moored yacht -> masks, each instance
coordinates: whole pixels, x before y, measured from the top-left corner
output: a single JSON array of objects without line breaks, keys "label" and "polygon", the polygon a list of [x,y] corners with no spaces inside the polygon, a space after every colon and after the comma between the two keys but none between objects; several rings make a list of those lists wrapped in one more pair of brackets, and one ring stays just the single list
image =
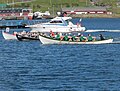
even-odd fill
[{"label": "moored yacht", "polygon": [[49,31],[58,32],[76,32],[74,31],[79,32],[85,31],[85,27],[82,27],[80,23],[76,24],[76,25],[72,23],[71,19],[72,21],[72,17],[56,17],[50,20],[50,21],[46,23],[42,23],[33,25],[28,25],[25,27],[29,27],[33,30],[35,30],[39,32],[51,32]]}]

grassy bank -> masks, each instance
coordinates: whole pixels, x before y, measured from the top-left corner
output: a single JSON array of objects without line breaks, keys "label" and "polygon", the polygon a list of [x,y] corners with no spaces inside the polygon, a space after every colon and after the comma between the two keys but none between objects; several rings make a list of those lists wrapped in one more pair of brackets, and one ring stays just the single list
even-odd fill
[{"label": "grassy bank", "polygon": [[[91,0],[31,0],[31,2],[25,2],[25,3],[23,2],[17,3],[13,5],[13,4],[7,6],[7,8],[19,8],[17,7],[22,8],[32,8],[34,13],[34,11],[41,11],[43,12],[48,10],[49,12],[50,10],[50,13],[55,15],[57,11],[60,11],[62,7],[63,8],[76,7],[91,7],[95,8],[96,7],[92,5],[90,1]],[[96,0],[99,1],[95,4],[98,6],[102,5],[109,6],[107,9],[109,11],[113,12],[113,15],[103,15],[105,14],[97,15],[75,15],[79,17],[79,16],[82,17],[80,16],[85,17],[120,17],[120,9],[119,5],[117,5],[118,0]],[[17,2],[19,0],[0,0],[1,5],[3,2],[4,4],[7,3]],[[25,0],[20,0],[23,1]]]}]

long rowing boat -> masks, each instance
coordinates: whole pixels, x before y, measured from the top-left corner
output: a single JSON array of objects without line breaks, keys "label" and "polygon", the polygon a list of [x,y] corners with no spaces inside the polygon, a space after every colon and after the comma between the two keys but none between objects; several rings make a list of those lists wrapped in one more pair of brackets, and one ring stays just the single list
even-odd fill
[{"label": "long rowing boat", "polygon": [[67,41],[54,39],[46,36],[40,35],[39,36],[39,40],[40,40],[42,44],[103,44],[112,43],[113,41],[113,39],[97,40],[95,41],[88,41],[84,42],[78,41]]},{"label": "long rowing boat", "polygon": [[29,36],[25,35],[27,36],[23,35],[16,34],[17,39],[20,41],[24,41],[35,40],[39,40],[38,36],[32,36],[34,37]]}]

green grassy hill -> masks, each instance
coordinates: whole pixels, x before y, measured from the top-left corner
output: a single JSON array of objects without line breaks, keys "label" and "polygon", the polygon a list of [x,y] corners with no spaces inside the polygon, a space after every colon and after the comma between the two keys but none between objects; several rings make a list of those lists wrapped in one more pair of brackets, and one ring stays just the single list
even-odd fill
[{"label": "green grassy hill", "polygon": [[[43,10],[43,11],[47,10],[51,11],[55,10],[55,11],[59,10],[63,7],[85,7],[86,3],[84,0],[63,0],[65,1],[61,0],[37,0],[33,2],[33,9],[36,10]],[[57,1],[57,2],[56,3],[56,1]]]},{"label": "green grassy hill", "polygon": [[[78,6],[83,7],[87,6],[86,5],[86,1],[84,0],[32,0],[32,2],[24,3],[20,2],[22,3],[16,4],[15,3],[14,7],[24,7],[22,8],[26,7],[30,7],[34,9],[32,10],[36,10],[34,11],[39,10],[40,10],[44,11],[50,9],[50,10],[54,8],[56,10],[61,8],[62,7],[80,7]],[[0,0],[0,3],[8,3],[6,2],[11,3],[13,2],[13,0]],[[18,0],[14,0],[14,3],[15,2],[19,1]],[[13,7],[13,5],[9,6],[7,7]]]},{"label": "green grassy hill", "polygon": [[[33,11],[43,11],[43,12],[47,10],[49,10],[51,12],[56,11],[54,12],[59,11],[60,11],[62,7],[97,7],[95,6],[94,6],[89,2],[93,0],[30,0],[33,2],[25,2],[24,4],[24,2],[13,4],[15,5],[10,5],[6,6],[9,8],[12,7],[16,8],[20,7],[18,8],[27,8],[29,7],[33,9]],[[120,8],[116,6],[118,5],[116,3],[119,1],[117,0],[96,0],[99,2],[96,2],[96,5],[99,6],[103,5],[105,6],[109,6],[108,10],[114,12],[114,13],[118,13],[119,15],[120,11]],[[12,3],[13,1],[16,2],[21,0],[0,0],[0,3],[3,4],[8,3]]]}]

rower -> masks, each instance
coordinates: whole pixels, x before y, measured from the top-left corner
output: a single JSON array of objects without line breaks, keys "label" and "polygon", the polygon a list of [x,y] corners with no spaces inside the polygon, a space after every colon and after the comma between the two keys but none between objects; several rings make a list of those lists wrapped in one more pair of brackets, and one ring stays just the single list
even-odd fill
[{"label": "rower", "polygon": [[50,31],[50,37],[54,38],[55,36],[54,32]]},{"label": "rower", "polygon": [[60,40],[60,33],[57,33],[56,39],[59,40]]},{"label": "rower", "polygon": [[99,35],[100,39],[101,40],[105,40],[105,39],[102,34]]},{"label": "rower", "polygon": [[88,41],[93,41],[94,40],[92,36],[90,35],[92,34],[88,34],[88,39],[87,37]]},{"label": "rower", "polygon": [[80,39],[81,42],[85,42],[86,40],[86,38],[82,35],[84,34],[81,34]]}]

